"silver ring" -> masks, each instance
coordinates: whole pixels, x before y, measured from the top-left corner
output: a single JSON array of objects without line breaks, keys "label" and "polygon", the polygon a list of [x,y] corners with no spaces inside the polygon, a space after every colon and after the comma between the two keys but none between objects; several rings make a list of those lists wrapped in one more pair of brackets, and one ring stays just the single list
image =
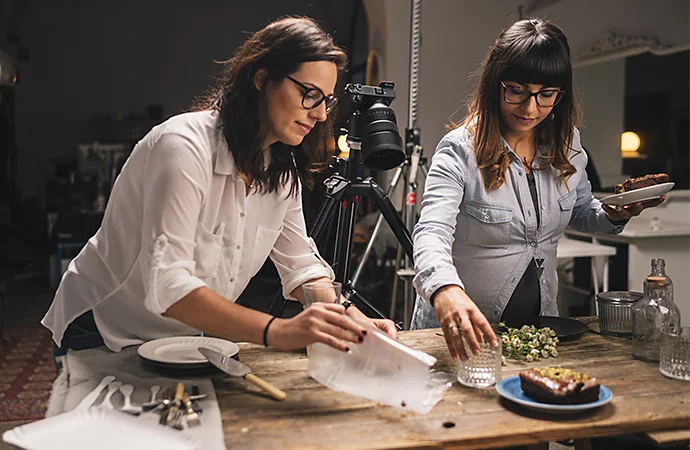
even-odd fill
[{"label": "silver ring", "polygon": [[453,323],[449,325],[448,328],[449,331],[454,328],[458,328],[459,330],[459,326],[456,324]]}]

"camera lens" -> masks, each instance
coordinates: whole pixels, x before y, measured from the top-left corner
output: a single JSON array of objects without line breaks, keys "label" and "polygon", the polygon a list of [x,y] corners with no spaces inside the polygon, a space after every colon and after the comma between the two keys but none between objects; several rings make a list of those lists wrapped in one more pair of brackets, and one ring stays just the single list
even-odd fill
[{"label": "camera lens", "polygon": [[388,170],[397,167],[405,161],[405,154],[402,147],[402,139],[398,132],[395,113],[391,108],[380,102],[374,102],[371,107],[364,112],[360,118],[362,146],[362,158],[365,165],[374,170]]}]

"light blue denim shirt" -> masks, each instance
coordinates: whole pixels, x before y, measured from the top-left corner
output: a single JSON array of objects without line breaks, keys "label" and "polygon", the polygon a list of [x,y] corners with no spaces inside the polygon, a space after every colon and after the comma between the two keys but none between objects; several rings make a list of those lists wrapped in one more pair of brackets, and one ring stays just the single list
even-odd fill
[{"label": "light blue denim shirt", "polygon": [[[438,327],[433,307],[427,302],[440,287],[455,284],[461,286],[491,323],[498,322],[517,285],[532,259],[543,258],[544,271],[540,279],[541,315],[558,316],[556,299],[558,288],[556,254],[558,241],[567,225],[584,232],[620,233],[625,225],[615,225],[608,219],[599,202],[593,197],[585,169],[587,157],[581,146],[579,131],[575,129],[571,162],[578,171],[567,180],[567,186],[556,181],[559,171],[551,167],[534,171],[541,220],[538,228],[535,208],[523,164],[504,140],[503,144],[513,158],[505,174],[506,182],[492,193],[486,190],[475,158],[473,137],[464,126],[447,134],[438,145],[427,177],[420,219],[413,232],[416,275],[413,282],[418,294],[413,315],[412,328]],[[533,164],[536,168],[548,165],[537,156]]]}]

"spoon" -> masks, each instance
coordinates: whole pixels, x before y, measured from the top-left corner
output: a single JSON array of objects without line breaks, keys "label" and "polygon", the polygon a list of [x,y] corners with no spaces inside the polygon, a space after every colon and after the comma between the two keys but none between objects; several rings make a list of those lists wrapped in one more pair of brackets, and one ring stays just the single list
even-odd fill
[{"label": "spoon", "polygon": [[139,415],[142,411],[142,407],[136,407],[131,404],[131,396],[134,390],[134,386],[130,384],[123,384],[119,389],[122,394],[124,398],[124,404],[120,411],[130,414],[135,415]]},{"label": "spoon", "polygon": [[115,409],[111,402],[111,398],[114,393],[122,386],[122,382],[118,381],[114,381],[107,385],[107,392],[105,397],[100,406],[109,409]]}]

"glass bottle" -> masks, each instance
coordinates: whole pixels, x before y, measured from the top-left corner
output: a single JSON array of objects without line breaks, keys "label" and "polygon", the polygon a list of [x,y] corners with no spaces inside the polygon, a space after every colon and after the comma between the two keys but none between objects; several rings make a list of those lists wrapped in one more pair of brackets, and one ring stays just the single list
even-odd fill
[{"label": "glass bottle", "polygon": [[668,280],[661,276],[648,276],[645,281],[645,286],[649,293],[633,305],[632,312],[633,319],[632,354],[634,358],[646,361],[655,362],[659,361],[661,330],[664,326],[680,326],[680,312],[677,306],[666,298],[668,290]]},{"label": "glass bottle", "polygon": [[[655,258],[651,260],[651,272],[649,276],[659,276],[664,277],[667,281],[667,299],[673,303],[673,283],[671,279],[665,272],[665,260],[662,258]],[[647,285],[649,284],[646,279],[643,284],[643,290],[645,296],[649,294]]]}]

